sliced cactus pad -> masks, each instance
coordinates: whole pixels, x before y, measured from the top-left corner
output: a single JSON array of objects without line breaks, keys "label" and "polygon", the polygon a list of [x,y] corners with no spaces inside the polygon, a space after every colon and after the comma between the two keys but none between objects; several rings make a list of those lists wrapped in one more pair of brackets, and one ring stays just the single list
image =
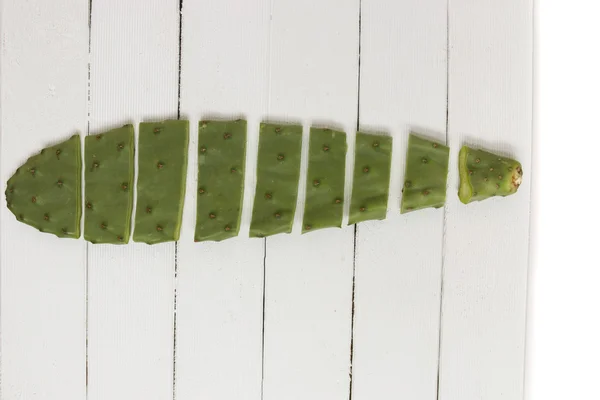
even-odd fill
[{"label": "sliced cactus pad", "polygon": [[250,232],[250,237],[264,237],[281,233],[291,233],[296,207],[300,169],[302,138],[302,125],[284,125],[261,123],[260,132],[257,167],[257,180]]},{"label": "sliced cactus pad", "polygon": [[446,196],[446,184],[448,172],[449,148],[441,144],[421,138],[413,134],[409,135],[402,200],[401,205],[401,213],[404,213],[425,208],[439,208],[444,205]]},{"label": "sliced cactus pad", "polygon": [[302,231],[304,233],[330,227],[341,227],[343,214],[345,179],[345,166],[347,149],[346,136],[344,132],[328,129],[311,128],[309,147],[309,156],[306,189],[306,197]]},{"label": "sliced cactus pad", "polygon": [[85,137],[85,190],[84,239],[92,243],[125,244],[129,242],[132,209],[133,205],[134,155],[134,128],[130,124],[107,132]]},{"label": "sliced cactus pad", "polygon": [[475,201],[480,201],[495,196],[507,196],[516,193],[522,181],[522,177],[523,173],[521,165],[518,161],[485,151],[463,146],[460,151],[459,156],[459,173],[460,177],[459,198],[465,204]]},{"label": "sliced cactus pad", "polygon": [[237,236],[239,232],[243,198],[247,124],[244,119],[234,121],[203,121],[199,122],[198,143],[198,173],[197,206],[195,241],[218,241]]},{"label": "sliced cactus pad", "polygon": [[349,225],[369,220],[380,220],[386,218],[387,210],[392,150],[392,137],[383,135],[372,135],[358,132],[356,136],[355,159],[352,194],[349,217]]},{"label": "sliced cactus pad", "polygon": [[[131,235],[131,221],[134,195],[135,143],[134,126],[128,125],[85,138],[85,198],[82,203],[82,162],[80,136],[76,135],[29,158],[8,180],[5,194],[8,208],[19,221],[47,233],[66,238],[79,238],[82,207],[85,212],[84,239],[95,244],[127,244]],[[137,195],[133,241],[154,244],[179,240],[185,199],[189,134],[189,121],[181,120],[139,123]],[[238,236],[243,206],[247,139],[247,120],[200,120],[198,128],[198,171],[195,241],[219,241]],[[295,218],[301,162],[303,126],[296,124],[260,123],[255,192],[249,237],[264,237],[291,232]],[[341,226],[343,222],[347,147],[346,133],[338,130],[310,127],[306,186],[302,233]],[[387,213],[393,142],[392,137],[358,132],[356,136],[352,188],[350,199],[348,224],[386,219]],[[448,171],[449,147],[411,133],[408,139],[400,213],[405,213],[426,208],[440,208],[445,204]],[[460,201],[465,204],[497,196],[508,196],[516,193],[524,178],[521,163],[516,160],[484,150],[463,146],[459,151]]]},{"label": "sliced cactus pad", "polygon": [[179,240],[186,181],[188,145],[189,137],[189,122],[181,120],[169,120],[164,122],[150,123],[139,123],[139,144],[137,194],[135,225],[133,241],[151,244]]},{"label": "sliced cactus pad", "polygon": [[19,221],[36,228],[42,232],[50,233],[62,238],[80,238],[81,200],[81,147],[79,135],[74,135],[69,139],[57,145],[43,149],[40,153],[29,158],[15,173],[8,181],[6,192],[7,206]]}]

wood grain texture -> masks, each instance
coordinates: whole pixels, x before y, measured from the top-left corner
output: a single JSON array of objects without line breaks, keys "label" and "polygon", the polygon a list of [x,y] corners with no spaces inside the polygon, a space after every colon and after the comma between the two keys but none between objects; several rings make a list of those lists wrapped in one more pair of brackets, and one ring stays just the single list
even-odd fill
[{"label": "wood grain texture", "polygon": [[443,209],[431,209],[400,215],[400,201],[409,131],[444,142],[446,123],[446,48],[447,40],[446,23],[447,9],[445,0],[420,0],[386,1],[362,0],[362,26],[360,108],[359,113],[361,130],[379,131],[393,135],[394,144],[387,220],[359,224],[357,233],[353,381],[353,399],[390,398],[435,399],[438,362],[438,345],[443,225]]},{"label": "wood grain texture", "polygon": [[[88,245],[88,399],[172,399],[173,377],[173,318],[175,243],[168,243],[150,246],[131,242],[126,246]],[[91,26],[90,87],[90,134],[127,123],[137,124],[141,121],[158,120],[177,117],[178,97],[179,2],[175,0],[127,1],[110,0],[93,2]],[[137,156],[136,152],[136,182],[137,178]]]},{"label": "wood grain texture", "polygon": [[[198,2],[184,2],[183,19],[181,116],[191,120],[188,186],[178,258],[176,380],[176,398],[180,400],[201,398],[258,400],[261,396],[262,347],[262,314],[264,241],[247,239],[253,199],[259,122],[267,107],[268,45],[270,2],[265,0],[240,0],[228,1],[210,0]],[[245,188],[240,237],[221,242],[193,242],[196,215],[197,159],[197,120],[248,118],[248,138],[245,174]]]},{"label": "wood grain texture", "polygon": [[353,228],[331,229],[300,235],[304,204],[310,124],[342,129],[348,133],[349,151],[352,155],[357,112],[358,34],[359,1],[341,0],[327,1],[313,0],[300,2],[288,0],[274,0],[272,9],[269,119],[304,123],[303,156],[296,221],[292,234],[267,238],[265,296],[264,399],[347,399],[349,384],[352,276]]},{"label": "wood grain texture", "polygon": [[[82,240],[60,239],[49,234],[42,234],[33,228],[19,223],[6,207],[6,201],[2,199],[0,243],[0,279],[1,371],[0,398],[5,399],[39,399],[57,400],[85,397],[85,245]],[[45,147],[67,139],[74,133],[86,134],[87,37],[87,2],[64,0],[57,4],[40,0],[32,1],[6,0],[1,3],[0,86],[1,161],[2,193],[6,181],[27,158]]]},{"label": "wood grain texture", "polygon": [[[532,36],[532,1],[511,0],[500,3],[490,0],[462,0],[451,2],[449,17],[450,36],[449,127],[448,135],[451,151],[444,261],[445,265],[440,374],[440,399],[522,399],[529,230],[529,199],[531,172]],[[493,151],[513,156],[523,164],[524,180],[517,194],[504,198],[495,198],[463,206],[456,195],[458,184],[457,155],[462,144],[481,146]]]}]

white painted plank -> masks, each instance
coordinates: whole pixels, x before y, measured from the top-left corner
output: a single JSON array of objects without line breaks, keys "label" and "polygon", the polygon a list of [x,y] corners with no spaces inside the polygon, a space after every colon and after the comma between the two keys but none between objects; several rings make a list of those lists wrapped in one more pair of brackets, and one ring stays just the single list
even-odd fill
[{"label": "white painted plank", "polygon": [[[181,117],[192,120],[189,160],[188,179],[182,236],[178,249],[176,383],[176,396],[178,400],[203,398],[218,399],[242,399],[257,400],[261,397],[264,240],[248,240],[249,219],[253,201],[258,125],[267,108],[268,46],[270,1],[264,0],[237,0],[229,1],[212,0],[199,2],[184,2],[183,17]],[[221,242],[193,242],[196,213],[197,161],[197,124],[202,118],[248,118],[248,138],[245,191],[242,224],[239,237]]]},{"label": "white painted plank", "polygon": [[[349,153],[352,154],[358,102],[358,33],[359,0],[302,1],[277,0],[273,2],[271,37],[271,71],[269,117],[274,120],[285,120],[304,123],[303,167],[300,178],[299,197],[294,234],[281,235],[266,239],[266,282],[264,373],[264,399],[347,399],[349,390],[353,248],[353,227],[317,231],[300,236],[304,202],[309,126],[314,123],[342,129],[348,133]],[[349,167],[346,176],[352,175]]]},{"label": "white painted plank", "polygon": [[[451,2],[450,13],[449,143],[452,147],[444,259],[445,264],[440,379],[440,400],[462,399],[520,399],[523,395],[523,379],[529,228],[532,102],[532,1],[512,0],[501,2],[490,0],[463,0]],[[456,194],[458,183],[457,157],[459,148],[466,143],[513,156],[523,163],[524,181],[516,195],[504,198],[496,198],[466,206],[461,204]]]},{"label": "white painted plank", "polygon": [[[0,276],[1,372],[1,395],[3,399],[76,399],[85,397],[85,244],[82,240],[59,239],[18,222],[6,207],[3,198],[1,216]],[[1,176],[3,184],[25,160],[45,147],[68,138],[75,133],[86,134],[87,30],[88,3],[74,0],[65,0],[60,2],[5,0],[1,5],[0,105],[1,109]]]},{"label": "white painted plank", "polygon": [[[172,398],[173,377],[173,315],[175,244],[169,243],[151,246],[129,242],[128,246],[88,245],[88,341],[89,399],[161,399]],[[137,124],[142,121],[177,117],[178,94],[179,4],[178,0],[139,0],[133,1],[105,0],[92,3],[90,115],[90,134],[130,122]]]},{"label": "white painted plank", "polygon": [[446,19],[447,13],[446,0],[362,0],[362,26],[360,108],[360,129],[385,131],[394,137],[394,146],[387,220],[359,224],[357,236],[353,376],[353,399],[390,398],[435,399],[438,361],[438,346],[443,224],[443,209],[429,209],[400,215],[401,190],[404,173],[408,135],[411,130],[444,143],[446,126]]}]

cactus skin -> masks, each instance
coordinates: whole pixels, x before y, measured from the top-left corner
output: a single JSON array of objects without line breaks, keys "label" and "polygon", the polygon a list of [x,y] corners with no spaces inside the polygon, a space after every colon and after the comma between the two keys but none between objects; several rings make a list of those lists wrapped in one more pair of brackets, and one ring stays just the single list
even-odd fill
[{"label": "cactus skin", "polygon": [[297,199],[300,169],[302,138],[302,125],[282,125],[261,123],[257,167],[257,180],[250,232],[250,237],[264,237],[282,233],[290,233],[292,229]]},{"label": "cactus skin", "polygon": [[153,244],[174,241],[179,239],[185,192],[189,135],[189,121],[179,120],[168,120],[163,122],[151,123],[139,123],[139,144],[137,194],[135,225],[133,241]]},{"label": "cactus skin", "polygon": [[19,221],[38,229],[39,231],[53,234],[60,238],[80,238],[81,202],[81,144],[79,135],[74,135],[69,139],[54,146],[43,149],[40,153],[29,158],[15,173],[8,181],[6,192],[7,206]]},{"label": "cactus skin", "polygon": [[449,152],[449,147],[419,137],[413,134],[409,135],[406,163],[406,166],[401,207],[401,213],[405,213],[426,208],[439,208],[444,205],[446,197],[446,185],[448,172]]},{"label": "cactus skin", "polygon": [[247,128],[247,123],[244,119],[234,121],[203,121],[199,122],[198,141],[198,172],[197,207],[195,241],[220,241],[239,235],[243,199]]},{"label": "cactus skin", "polygon": [[463,146],[459,153],[459,173],[460,177],[459,198],[463,204],[467,204],[474,201],[480,201],[495,196],[500,196],[504,197],[516,193],[522,181],[522,177],[523,173],[521,164],[516,160],[507,158],[493,153]]},{"label": "cactus skin", "polygon": [[343,215],[345,174],[345,166],[347,149],[346,134],[337,130],[311,128],[309,147],[309,155],[306,188],[306,197],[302,233],[310,232],[320,229],[331,227],[341,227]]},{"label": "cactus skin", "polygon": [[131,219],[133,204],[134,156],[134,130],[132,125],[128,125],[104,133],[85,137],[85,184],[84,239],[92,243],[119,244],[125,244],[129,243]]},{"label": "cactus skin", "polygon": [[349,217],[349,225],[369,220],[380,220],[386,218],[389,188],[392,147],[392,138],[384,135],[372,135],[358,132],[356,136],[355,159],[352,194]]}]

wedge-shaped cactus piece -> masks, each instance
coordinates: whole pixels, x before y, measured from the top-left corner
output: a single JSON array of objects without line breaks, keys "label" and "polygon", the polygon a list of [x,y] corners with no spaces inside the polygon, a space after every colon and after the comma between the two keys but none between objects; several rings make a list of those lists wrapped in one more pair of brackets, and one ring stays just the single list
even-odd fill
[{"label": "wedge-shaped cactus piece", "polygon": [[80,238],[81,202],[81,147],[79,135],[74,135],[69,139],[57,145],[43,149],[40,153],[29,158],[15,173],[8,181],[6,191],[7,207],[16,216],[18,220],[37,229],[42,232],[50,233],[62,238]]},{"label": "wedge-shaped cactus piece", "polygon": [[169,120],[164,122],[154,123],[140,123],[139,130],[139,144],[137,194],[135,226],[133,237],[133,241],[153,244],[178,240],[179,238],[185,191],[189,134],[189,122],[182,120]]},{"label": "wedge-shaped cactus piece", "polygon": [[131,218],[133,202],[134,156],[134,130],[132,125],[128,124],[120,128],[85,138],[85,182],[84,239],[92,243],[121,244],[129,243]]},{"label": "wedge-shaped cactus piece", "polygon": [[302,231],[304,233],[330,227],[341,227],[343,215],[345,177],[345,166],[347,149],[346,134],[337,130],[311,128],[309,146],[309,153],[306,189],[306,197]]},{"label": "wedge-shaped cactus piece", "polygon": [[302,134],[302,125],[284,125],[261,123],[260,132],[257,167],[257,181],[250,233],[250,237],[264,237],[281,233],[291,233],[296,207],[298,190],[301,156]]},{"label": "wedge-shaped cactus piece", "polygon": [[243,198],[245,158],[246,151],[247,123],[244,119],[234,121],[203,121],[199,122],[198,145],[198,172],[197,207],[195,241],[218,241],[237,236],[239,232]]},{"label": "wedge-shaped cactus piece", "polygon": [[523,173],[521,164],[516,160],[505,157],[486,151],[463,146],[459,153],[459,165],[460,185],[458,194],[461,201],[465,204],[475,201],[480,201],[495,196],[507,196],[516,193],[522,181],[522,177]]},{"label": "wedge-shaped cactus piece", "polygon": [[413,134],[409,135],[402,200],[401,205],[401,213],[404,213],[425,208],[439,208],[444,205],[446,196],[446,186],[448,170],[449,148],[441,144],[421,138]]},{"label": "wedge-shaped cactus piece", "polygon": [[392,150],[392,138],[384,135],[372,135],[358,132],[356,136],[355,159],[352,194],[349,217],[349,225],[368,220],[380,220],[386,218],[387,210]]}]

